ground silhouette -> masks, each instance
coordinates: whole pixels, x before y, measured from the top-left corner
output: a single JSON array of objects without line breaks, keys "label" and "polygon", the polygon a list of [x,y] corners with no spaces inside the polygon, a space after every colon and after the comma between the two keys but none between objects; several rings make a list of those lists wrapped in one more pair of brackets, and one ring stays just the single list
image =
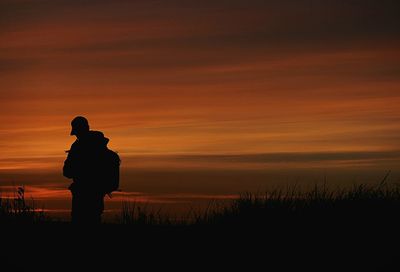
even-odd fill
[{"label": "ground silhouette", "polygon": [[[299,194],[293,191],[275,191],[260,195],[245,194],[225,208],[204,213],[187,224],[169,221],[145,220],[143,214],[125,224],[76,225],[65,222],[48,221],[45,217],[38,221],[16,221],[6,224],[2,220],[2,267],[10,267],[15,271],[41,271],[45,270],[70,271],[74,269],[105,270],[116,271],[142,269],[171,269],[175,270],[202,269],[234,269],[280,271],[398,271],[399,245],[400,239],[398,214],[400,210],[400,187],[383,183],[373,186],[360,185],[346,191],[331,192],[323,187]],[[146,218],[153,218],[150,213]]]}]

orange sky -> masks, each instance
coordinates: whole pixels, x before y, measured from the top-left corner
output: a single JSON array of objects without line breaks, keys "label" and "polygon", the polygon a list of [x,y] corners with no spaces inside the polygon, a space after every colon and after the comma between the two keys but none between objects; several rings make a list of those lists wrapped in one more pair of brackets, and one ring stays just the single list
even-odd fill
[{"label": "orange sky", "polygon": [[[125,173],[122,181],[127,191],[143,190],[158,191],[163,176],[151,177],[153,170],[230,172],[236,170],[273,171],[286,168],[285,179],[296,179],[299,169],[334,169],[344,175],[350,168],[359,169],[348,178],[362,177],[363,168],[376,169],[375,178],[391,168],[395,179],[399,177],[400,147],[399,141],[400,127],[400,43],[397,14],[398,4],[394,1],[295,1],[181,1],[125,1],[5,0],[0,5],[0,184],[29,183],[63,184],[68,183],[60,174],[65,152],[74,139],[69,136],[69,122],[75,115],[86,115],[94,129],[103,131],[111,140],[109,146],[120,153]],[[185,176],[185,186],[173,179],[183,178],[177,174],[168,177],[168,191],[198,191],[203,179],[189,175]],[[211,179],[222,184],[216,191],[229,194],[247,187],[244,183],[228,184],[216,173]],[[136,182],[135,170],[149,171]],[[230,179],[237,174],[227,174],[224,179]]]}]

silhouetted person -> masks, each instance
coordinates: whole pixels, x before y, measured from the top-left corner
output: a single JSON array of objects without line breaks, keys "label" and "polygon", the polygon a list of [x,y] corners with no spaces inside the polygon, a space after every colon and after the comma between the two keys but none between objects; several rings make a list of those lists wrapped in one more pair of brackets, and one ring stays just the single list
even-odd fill
[{"label": "silhouetted person", "polygon": [[104,171],[106,167],[104,157],[111,152],[117,154],[106,147],[109,139],[105,138],[102,132],[90,130],[88,120],[82,116],[78,116],[72,120],[71,124],[72,128],[70,135],[75,135],[77,138],[68,152],[68,156],[64,163],[63,174],[65,177],[73,179],[73,181],[69,188],[72,194],[72,202],[71,219],[73,223],[87,223],[92,224],[101,223],[101,218],[104,208],[104,196],[114,189],[105,188],[103,181],[106,175]]}]

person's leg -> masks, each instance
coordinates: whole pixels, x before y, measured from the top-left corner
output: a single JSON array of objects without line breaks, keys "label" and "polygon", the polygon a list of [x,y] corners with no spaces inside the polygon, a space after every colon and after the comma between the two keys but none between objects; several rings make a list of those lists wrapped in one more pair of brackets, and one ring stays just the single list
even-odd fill
[{"label": "person's leg", "polygon": [[104,208],[104,195],[96,193],[94,193],[89,196],[90,201],[88,201],[88,208],[86,216],[88,223],[95,224],[101,224],[101,216],[103,212]]},{"label": "person's leg", "polygon": [[104,208],[104,195],[97,193],[77,192],[73,192],[72,197],[71,222],[75,224],[101,224],[101,216],[103,212]]},{"label": "person's leg", "polygon": [[96,197],[97,204],[96,205],[96,223],[101,223],[101,217],[104,210],[104,194],[97,194]]},{"label": "person's leg", "polygon": [[84,219],[84,207],[83,196],[80,194],[76,192],[73,192],[72,195],[71,217],[71,221],[73,224],[77,224],[82,223],[82,222]]}]

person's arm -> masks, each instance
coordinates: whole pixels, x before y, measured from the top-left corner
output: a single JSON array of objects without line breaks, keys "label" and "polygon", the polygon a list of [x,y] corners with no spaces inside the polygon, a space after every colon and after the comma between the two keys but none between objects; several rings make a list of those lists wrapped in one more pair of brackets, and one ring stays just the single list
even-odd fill
[{"label": "person's arm", "polygon": [[64,162],[63,171],[63,175],[68,178],[74,178],[76,175],[76,170],[74,166],[76,163],[76,145],[75,143],[70,147],[72,148],[68,151],[66,152],[68,153],[67,158]]}]

